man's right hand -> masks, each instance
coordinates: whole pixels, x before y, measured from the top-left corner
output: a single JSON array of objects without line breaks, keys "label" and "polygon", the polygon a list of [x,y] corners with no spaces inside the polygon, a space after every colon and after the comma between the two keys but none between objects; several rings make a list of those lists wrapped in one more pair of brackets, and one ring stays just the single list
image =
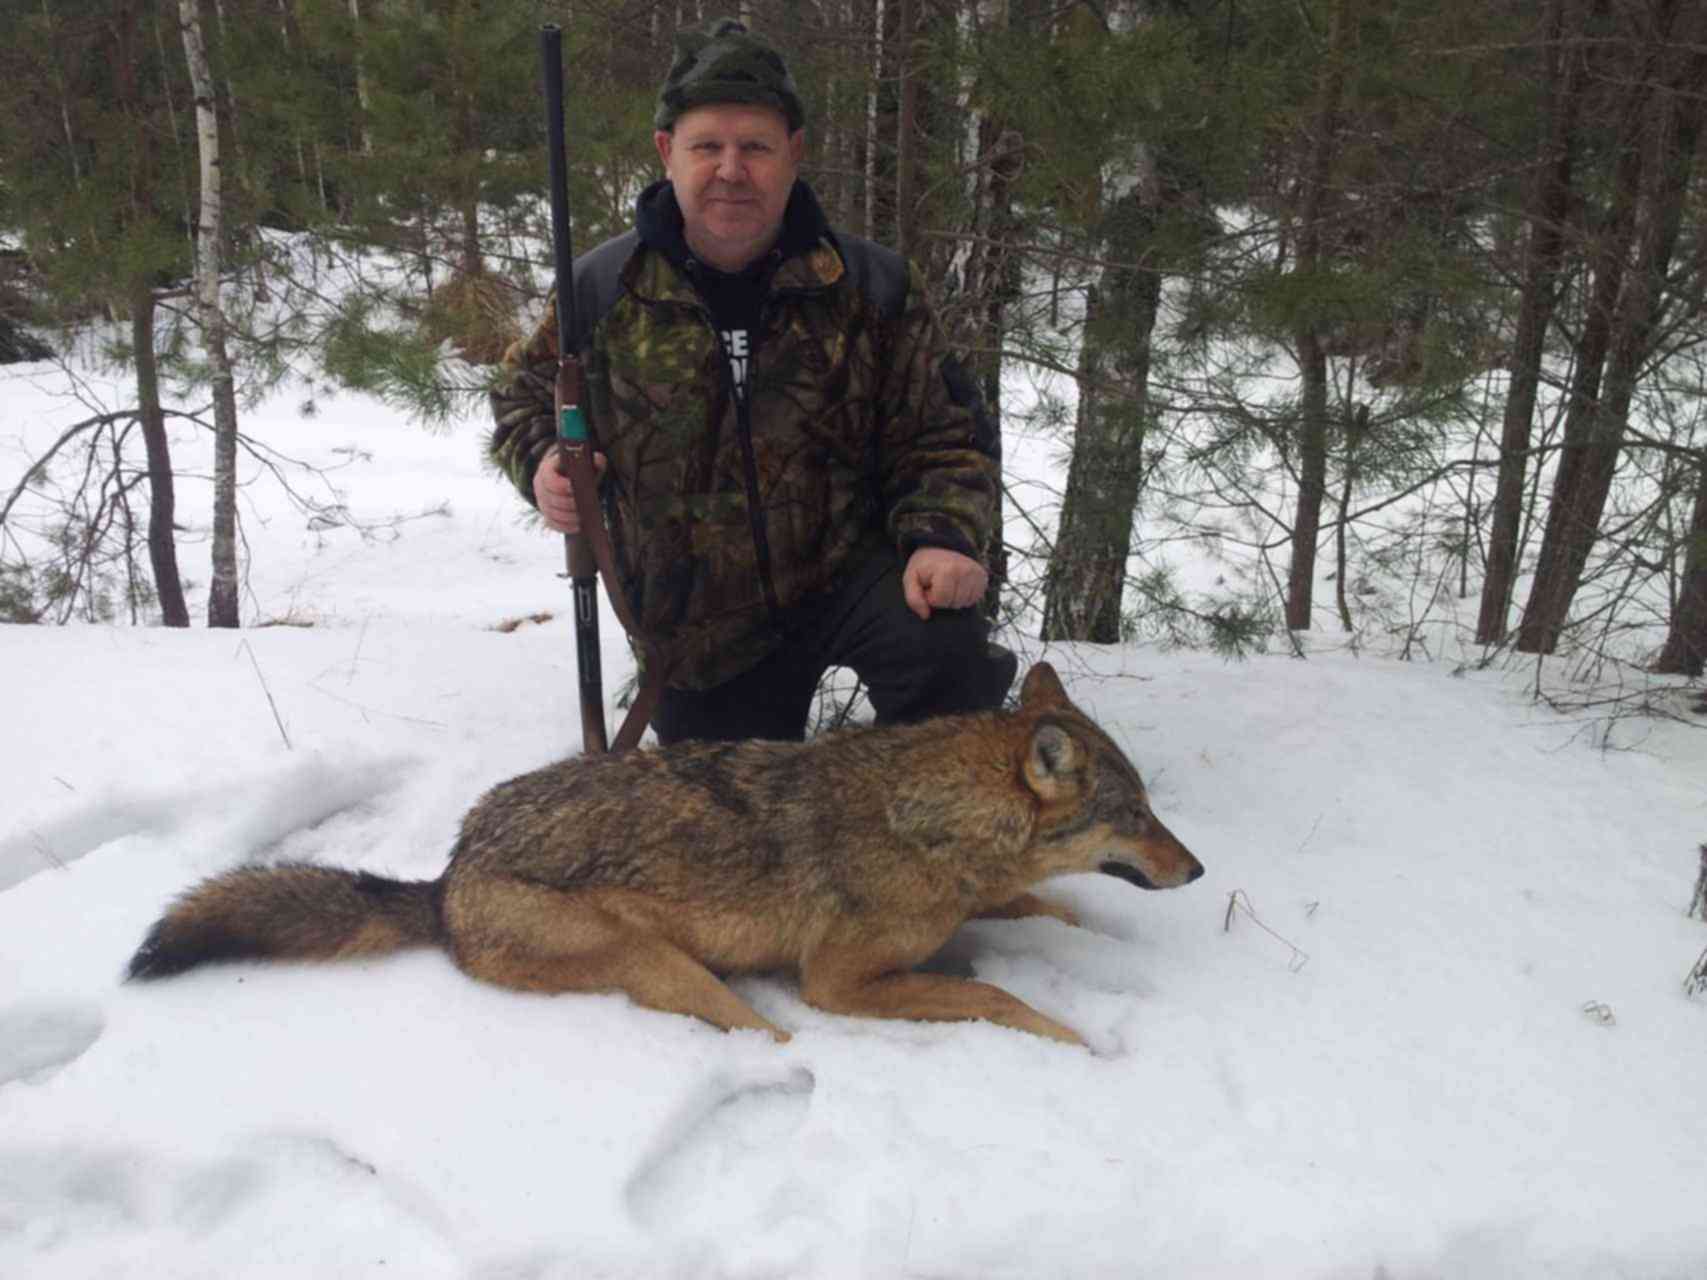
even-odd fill
[{"label": "man's right hand", "polygon": [[[568,477],[561,469],[562,456],[560,450],[554,447],[545,457],[536,471],[533,483],[533,491],[537,507],[548,526],[555,531],[566,534],[579,534],[580,524],[575,501]],[[595,452],[593,456],[595,475],[603,473],[607,461],[604,454]]]}]

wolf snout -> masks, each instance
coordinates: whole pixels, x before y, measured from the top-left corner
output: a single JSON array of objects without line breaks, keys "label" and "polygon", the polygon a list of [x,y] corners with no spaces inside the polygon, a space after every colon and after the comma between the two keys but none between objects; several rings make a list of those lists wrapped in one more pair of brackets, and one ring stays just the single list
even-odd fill
[{"label": "wolf snout", "polygon": [[1188,851],[1181,847],[1178,855],[1174,861],[1173,873],[1165,882],[1164,887],[1179,887],[1195,881],[1203,876],[1205,869],[1201,862]]},{"label": "wolf snout", "polygon": [[1146,860],[1151,863],[1152,878],[1158,880],[1163,887],[1176,887],[1191,883],[1203,876],[1205,868],[1195,855],[1164,826],[1158,822],[1150,846],[1145,850]]},{"label": "wolf snout", "polygon": [[1164,873],[1151,871],[1139,866],[1111,859],[1101,863],[1098,869],[1101,873],[1110,875],[1147,890],[1154,890],[1184,886],[1204,875],[1204,866],[1188,854],[1186,859]]},{"label": "wolf snout", "polygon": [[1099,871],[1148,890],[1181,887],[1202,877],[1205,868],[1195,855],[1160,822],[1153,820],[1149,831],[1131,847],[1117,851],[1111,850],[1098,867]]},{"label": "wolf snout", "polygon": [[1134,866],[1112,860],[1102,862],[1099,869],[1103,874],[1107,874],[1148,890],[1159,888],[1143,871]]}]

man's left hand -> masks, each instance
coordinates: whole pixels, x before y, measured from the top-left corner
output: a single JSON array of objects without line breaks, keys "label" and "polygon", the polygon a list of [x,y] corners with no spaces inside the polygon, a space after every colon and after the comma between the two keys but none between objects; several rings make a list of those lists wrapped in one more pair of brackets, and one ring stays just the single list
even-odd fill
[{"label": "man's left hand", "polygon": [[907,605],[919,618],[928,620],[934,608],[967,608],[978,602],[984,594],[988,583],[988,572],[977,561],[960,553],[941,547],[921,547],[913,552],[904,568],[902,584]]}]

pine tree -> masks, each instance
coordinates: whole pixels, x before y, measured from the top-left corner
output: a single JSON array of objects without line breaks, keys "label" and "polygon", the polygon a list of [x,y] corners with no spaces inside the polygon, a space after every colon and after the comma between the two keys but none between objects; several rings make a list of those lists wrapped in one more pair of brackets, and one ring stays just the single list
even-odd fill
[{"label": "pine tree", "polygon": [[[189,102],[181,61],[163,57],[165,35],[177,21],[163,0],[122,3],[95,0],[72,11],[40,0],[9,0],[3,9],[10,38],[0,46],[0,73],[10,88],[0,113],[0,221],[20,236],[39,289],[68,323],[109,315],[128,316],[139,391],[135,414],[146,449],[149,505],[147,544],[155,597],[167,626],[188,626],[173,531],[177,499],[159,387],[155,314],[160,295],[186,274],[190,250],[184,193],[188,182],[178,112]],[[128,505],[107,515],[107,502],[129,488],[105,489],[80,543],[91,552],[99,529],[128,520]]]},{"label": "pine tree", "polygon": [[1519,309],[1508,366],[1510,379],[1503,411],[1497,484],[1492,510],[1476,639],[1485,645],[1504,640],[1517,565],[1531,434],[1547,341],[1569,245],[1567,222],[1580,162],[1582,122],[1591,55],[1582,41],[1604,15],[1605,0],[1550,0],[1537,45],[1541,91],[1535,114],[1538,158],[1526,197],[1525,244],[1518,285]]},{"label": "pine tree", "polygon": [[[1238,189],[1225,183],[1248,172],[1239,157],[1254,157],[1253,136],[1239,118],[1268,80],[1256,64],[1244,64],[1243,28],[1230,47],[1209,7],[1182,3],[1115,7],[1105,29],[1078,13],[1059,24],[1041,56],[1015,41],[1006,77],[1028,89],[1010,117],[1027,138],[1027,168],[1020,194],[1031,217],[1050,204],[1061,214],[1018,232],[1052,247],[1028,256],[1056,282],[1048,310],[1016,336],[1015,348],[1074,375],[1076,401],[1071,461],[1044,585],[1043,636],[1113,642],[1129,634],[1129,618],[1142,611],[1171,636],[1208,626],[1208,639],[1237,648],[1253,639],[1255,617],[1227,606],[1195,611],[1177,595],[1165,573],[1129,574],[1141,499],[1167,453],[1168,436],[1155,402],[1155,372],[1169,368],[1177,347],[1163,317],[1167,281],[1197,278],[1217,232],[1216,201]],[[1072,93],[1048,95],[1029,75],[1074,86]],[[1051,330],[1070,335],[1069,351],[1052,350]]]},{"label": "pine tree", "polygon": [[1549,654],[1556,649],[1599,532],[1637,386],[1654,353],[1653,340],[1670,297],[1668,276],[1682,226],[1707,108],[1700,86],[1707,78],[1707,8],[1674,0],[1653,0],[1632,9],[1613,189],[1605,229],[1594,248],[1591,298],[1579,342],[1561,455],[1533,585],[1518,634],[1519,651]]},{"label": "pine tree", "polygon": [[1698,455],[1696,469],[1697,483],[1684,550],[1684,562],[1664,644],[1653,665],[1655,673],[1699,677],[1707,672],[1707,448]]}]

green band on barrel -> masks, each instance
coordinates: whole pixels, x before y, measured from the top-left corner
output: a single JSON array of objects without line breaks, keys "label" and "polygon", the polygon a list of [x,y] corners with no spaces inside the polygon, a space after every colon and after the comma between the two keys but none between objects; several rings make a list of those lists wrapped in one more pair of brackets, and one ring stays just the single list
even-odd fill
[{"label": "green band on barrel", "polygon": [[588,438],[587,426],[583,412],[579,406],[565,406],[559,412],[558,434],[560,439],[572,443],[584,443]]}]

